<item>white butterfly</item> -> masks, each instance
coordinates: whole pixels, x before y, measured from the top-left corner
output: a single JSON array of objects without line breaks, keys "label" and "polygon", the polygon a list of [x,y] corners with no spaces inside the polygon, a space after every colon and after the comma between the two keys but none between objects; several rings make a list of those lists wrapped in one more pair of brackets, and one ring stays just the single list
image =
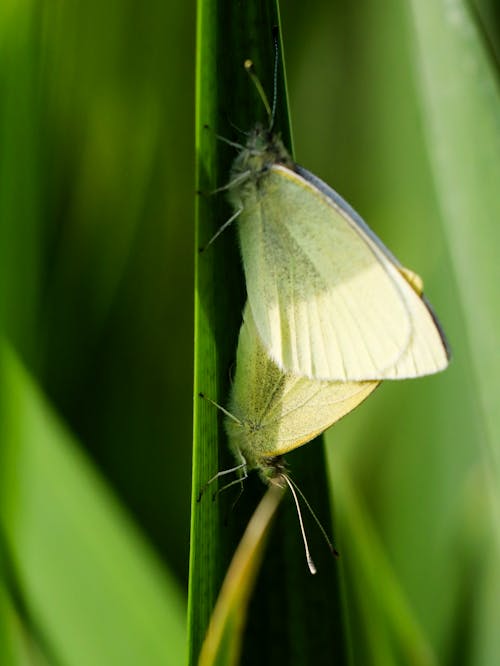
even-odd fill
[{"label": "white butterfly", "polygon": [[231,180],[228,188],[237,219],[249,304],[256,328],[267,352],[281,370],[316,379],[352,381],[411,378],[440,371],[448,365],[449,353],[445,337],[429,303],[423,295],[421,279],[401,265],[355,211],[332,189],[312,174],[293,163],[280,138],[269,130],[257,126],[234,162]]}]

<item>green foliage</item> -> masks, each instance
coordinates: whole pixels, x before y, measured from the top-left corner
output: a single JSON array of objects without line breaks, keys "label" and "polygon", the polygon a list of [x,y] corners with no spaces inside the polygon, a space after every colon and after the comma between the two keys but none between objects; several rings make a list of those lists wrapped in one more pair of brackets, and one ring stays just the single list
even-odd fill
[{"label": "green foliage", "polygon": [[0,423],[1,459],[1,523],[6,552],[6,582],[17,603],[19,620],[42,647],[48,662],[81,665],[94,663],[125,664],[177,664],[183,661],[183,602],[176,584],[167,576],[77,448],[71,438],[45,403],[38,390],[9,349],[5,345],[1,354],[1,389],[3,398]]},{"label": "green foliage", "polygon": [[[214,133],[240,141],[233,127],[250,128],[258,121],[266,122],[265,108],[242,65],[247,58],[252,59],[265,90],[273,90],[274,50],[272,31],[279,22],[276,3],[267,1],[237,5],[221,1],[204,0],[199,3],[198,27],[197,99],[197,189],[203,193],[198,199],[196,251],[205,244],[232,212],[222,197],[205,194],[227,183],[234,150],[223,144],[218,145]],[[342,659],[343,647],[336,571],[320,537],[312,539],[312,544],[321,574],[313,583],[308,572],[294,508],[288,498],[269,547],[251,607],[243,651],[247,663],[270,663],[290,660],[299,654],[302,663],[330,663],[332,653]],[[195,397],[190,586],[190,608],[189,612],[191,663],[195,663],[224,574],[246,524],[265,488],[258,479],[249,479],[243,496],[232,513],[229,525],[224,525],[232,500],[230,491],[214,503],[209,500],[215,488],[206,492],[201,502],[197,501],[199,490],[216,471],[234,466],[234,462],[228,452],[219,414],[210,402]],[[195,286],[195,396],[200,392],[222,404],[226,402],[244,301],[242,274],[235,235],[232,227],[197,257]],[[318,445],[309,456],[294,456],[293,471],[313,505],[322,507],[323,522],[330,523],[323,453]],[[282,60],[279,67],[277,127],[287,145],[291,145]],[[263,654],[261,636],[282,636],[281,642],[271,641]],[[329,626],[317,631],[322,616],[329,616]],[[284,602],[288,613],[275,612]],[[306,618],[302,617],[301,608],[310,608]]]},{"label": "green foliage", "polygon": [[[0,664],[179,664],[185,660],[185,602],[177,575],[187,573],[191,371],[190,312],[177,306],[186,298],[170,284],[185,281],[188,294],[193,281],[187,268],[168,260],[191,243],[190,212],[172,192],[191,202],[193,185],[175,183],[176,170],[188,171],[192,156],[189,138],[175,165],[163,156],[177,152],[171,141],[181,129],[188,138],[193,125],[182,110],[163,117],[172,89],[189,76],[190,63],[173,70],[171,65],[180,43],[189,45],[189,13],[159,2],[137,20],[137,6],[120,2],[7,2],[0,7],[0,457]],[[182,352],[173,358],[167,352],[165,333],[176,310],[179,316],[168,341]],[[169,20],[180,25],[174,45],[164,41],[164,27]],[[193,95],[184,93],[188,109]],[[172,449],[179,451],[172,465]]]},{"label": "green foliage", "polygon": [[[193,253],[231,213],[223,196],[198,198],[200,225],[194,242],[194,3],[154,1],[139,5],[129,0],[6,0],[0,4],[0,273],[1,384],[0,403],[0,664],[124,663],[124,650],[136,663],[183,662],[185,590],[188,566],[193,345]],[[451,342],[454,362],[444,374],[412,382],[387,383],[328,435],[326,444],[338,562],[332,562],[313,526],[308,528],[318,576],[308,575],[294,513],[286,497],[275,522],[249,613],[243,663],[453,664],[495,665],[499,655],[498,448],[498,261],[499,36],[497,4],[490,0],[330,2],[282,2],[282,27],[296,160],[331,184],[354,205],[403,263],[419,272]],[[263,109],[241,63],[252,56],[266,91],[271,90],[273,4],[221,1],[200,3],[198,61],[200,104],[197,111],[198,187],[206,192],[227,182],[233,150],[214,141],[213,132],[239,139],[231,123],[246,129],[263,117]],[[195,431],[204,447],[195,453],[193,495],[211,474],[232,464],[214,407],[196,397],[198,392],[225,403],[245,293],[233,228],[199,259],[194,293],[197,307]],[[232,491],[212,503],[209,492],[193,513],[193,536],[199,579],[191,589],[191,655],[194,662],[221,581],[245,525],[265,489],[256,478],[232,512]],[[322,447],[315,442],[288,456],[294,476],[325,523],[331,524],[322,478]],[[289,146],[284,86],[281,81],[279,125]],[[341,615],[324,601],[323,592],[339,605],[334,576],[342,576]]]},{"label": "green foliage", "polygon": [[[498,545],[498,411],[493,405],[499,388],[495,336],[499,311],[495,287],[498,282],[498,265],[493,256],[498,234],[500,105],[497,68],[490,54],[481,22],[466,3],[410,2],[405,13],[400,3],[387,2],[383,12],[372,4],[362,14],[332,9],[330,16],[337,38],[331,42],[335,102],[318,90],[319,82],[299,75],[295,84],[297,98],[321,111],[334,108],[334,116],[322,123],[322,142],[337,148],[324,156],[315,154],[308,141],[315,142],[315,128],[301,144],[304,128],[295,121],[298,158],[333,184],[351,200],[403,263],[419,272],[451,342],[453,359],[449,369],[441,375],[412,382],[385,383],[365,405],[329,433],[326,440],[338,530],[337,543],[343,555],[343,578],[353,664],[443,663],[493,664],[498,650],[498,614],[491,602],[500,592]],[[316,25],[320,48],[327,48],[326,28]],[[342,47],[346,44],[365,44],[355,58]],[[295,119],[308,112],[297,107]]]},{"label": "green foliage", "polygon": [[199,666],[211,666],[215,664],[234,666],[240,662],[244,629],[247,619],[248,604],[255,585],[255,580],[260,568],[269,531],[283,495],[284,489],[271,484],[257,507],[240,541],[226,573],[225,578],[216,602],[200,653],[198,662]]}]

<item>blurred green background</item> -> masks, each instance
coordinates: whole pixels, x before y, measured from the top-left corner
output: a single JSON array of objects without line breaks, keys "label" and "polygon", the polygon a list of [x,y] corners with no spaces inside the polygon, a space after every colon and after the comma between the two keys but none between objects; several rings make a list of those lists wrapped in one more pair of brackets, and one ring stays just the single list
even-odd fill
[{"label": "blurred green background", "polygon": [[[130,547],[135,554],[110,594],[94,606],[89,598],[88,616],[113,605],[121,586],[132,586],[137,575],[137,601],[146,597],[157,610],[157,639],[168,621],[178,650],[170,662],[159,652],[142,663],[182,663],[183,617],[188,564],[193,343],[194,55],[195,55],[195,4],[157,1],[4,0],[0,5],[0,320],[3,343],[0,406],[0,619],[9,637],[11,663],[23,663],[13,655],[28,652],[30,663],[136,663],[131,655],[109,652],[105,661],[75,656],[67,609],[73,604],[50,591],[87,578],[69,557],[66,528],[80,530],[82,569],[92,560],[85,549],[96,550],[96,567]],[[492,463],[491,429],[493,415],[485,413],[482,367],[470,322],[482,326],[480,304],[463,297],[463,282],[472,274],[481,286],[481,270],[491,285],[491,257],[469,259],[456,250],[452,220],[441,204],[425,115],[429,112],[421,94],[410,3],[297,1],[282,3],[282,21],[296,160],[338,189],[368,221],[403,263],[423,275],[427,293],[440,316],[455,355],[450,370],[440,376],[402,383],[387,383],[327,438],[340,533],[334,536],[342,552],[358,552],[345,565],[347,605],[354,633],[370,622],[364,594],[377,598],[377,580],[394,587],[392,601],[380,602],[386,613],[412,616],[401,632],[417,626],[441,663],[494,664],[500,608],[494,602],[499,589],[498,540],[493,514],[498,498],[498,469]],[[498,6],[483,0],[474,9],[484,32],[480,37],[492,64],[500,52]],[[470,224],[478,235],[492,240],[499,233],[479,214]],[[118,621],[102,641],[128,633]],[[488,395],[497,395],[494,381],[487,385]],[[61,563],[43,554],[61,552]],[[484,333],[498,340],[496,328]],[[104,513],[110,519],[97,530]]]}]

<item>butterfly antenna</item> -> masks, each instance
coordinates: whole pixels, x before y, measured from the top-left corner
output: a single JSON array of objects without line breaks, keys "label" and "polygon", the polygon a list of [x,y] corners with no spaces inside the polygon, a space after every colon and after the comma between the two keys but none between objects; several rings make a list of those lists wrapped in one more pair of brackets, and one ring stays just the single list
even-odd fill
[{"label": "butterfly antenna", "polygon": [[269,130],[270,131],[273,129],[275,120],[277,106],[278,88],[278,76],[279,54],[279,29],[278,25],[273,27],[274,53],[274,60],[273,83],[273,99]]},{"label": "butterfly antenna", "polygon": [[282,473],[282,476],[285,480],[289,487],[295,502],[298,517],[302,536],[304,544],[305,551],[307,563],[311,574],[316,574],[317,570],[310,554],[306,535],[299,503],[294,487],[291,482],[289,478],[286,474]]},{"label": "butterfly antenna", "polygon": [[228,114],[225,114],[225,118],[227,123],[239,134],[248,137],[251,133],[242,129],[238,126],[229,118]]},{"label": "butterfly antenna", "polygon": [[261,83],[254,70],[254,64],[252,60],[248,59],[244,61],[244,66],[252,81],[255,86],[260,97],[263,103],[267,113],[271,128],[274,120],[273,116],[273,112],[271,108],[266,94]]},{"label": "butterfly antenna", "polygon": [[314,519],[320,530],[330,550],[335,557],[340,557],[338,552],[333,545],[330,540],[325,529],[303,493],[297,484],[292,480],[294,479],[289,478],[290,483],[292,484],[300,495],[311,515]]}]

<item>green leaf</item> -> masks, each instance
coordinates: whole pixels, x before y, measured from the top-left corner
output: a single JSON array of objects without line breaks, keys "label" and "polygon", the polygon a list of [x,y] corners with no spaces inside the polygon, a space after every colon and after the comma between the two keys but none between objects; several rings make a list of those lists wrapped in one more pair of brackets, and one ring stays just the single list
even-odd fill
[{"label": "green leaf", "polygon": [[21,615],[16,609],[13,600],[8,594],[6,589],[2,588],[0,592],[0,663],[10,666],[50,666],[35,638],[28,623],[23,622]]},{"label": "green leaf", "polygon": [[148,547],[89,464],[66,429],[60,422],[11,349],[2,341],[0,361],[1,415],[0,422],[1,528],[8,555],[10,585],[22,605],[31,630],[41,640],[49,662],[75,666],[93,664],[167,664],[178,665],[184,659],[184,604],[177,586],[161,567]]},{"label": "green leaf", "polygon": [[[367,629],[366,641],[353,643],[352,648],[356,663],[371,663],[383,666],[390,664],[407,663],[417,666],[432,666],[438,663],[429,639],[421,627],[379,540],[367,510],[349,478],[348,470],[337,458],[336,465],[332,467],[339,519],[339,528],[349,542],[349,556],[342,559],[343,576],[356,594],[358,607],[363,616],[363,622]],[[346,610],[351,613],[355,610],[348,603]]]},{"label": "green leaf", "polygon": [[[195,302],[195,387],[193,473],[189,608],[190,664],[196,663],[218,590],[237,544],[264,488],[258,479],[248,479],[243,496],[232,513],[230,491],[212,503],[208,490],[200,502],[196,501],[200,488],[219,470],[233,466],[217,411],[212,404],[198,397],[199,392],[223,405],[228,395],[231,367],[236,355],[237,338],[245,296],[239,255],[234,228],[230,228],[200,255],[198,250],[232,214],[222,195],[206,196],[210,192],[227,183],[234,150],[215,139],[215,133],[236,141],[243,140],[233,126],[247,130],[257,122],[266,120],[266,113],[258,94],[244,70],[243,62],[250,57],[268,96],[273,88],[274,54],[272,28],[280,23],[275,1],[265,0],[249,3],[235,3],[228,0],[199,0],[197,38],[197,100],[196,123],[197,189],[203,193],[197,200]],[[342,662],[344,652],[336,565],[316,529],[311,535],[310,544],[319,573],[313,579],[308,572],[295,511],[287,497],[278,516],[250,607],[243,647],[244,663],[330,664],[333,656]],[[317,443],[309,445],[307,453],[296,451],[289,461],[296,479],[325,525],[331,524],[323,449]],[[278,69],[278,104],[276,125],[288,147],[292,147],[287,112],[284,64],[281,59]],[[223,523],[230,512],[229,525]]]},{"label": "green leaf", "polygon": [[[415,62],[419,77],[429,155],[449,249],[459,289],[472,369],[474,403],[480,439],[487,445],[481,448],[483,472],[473,484],[479,498],[487,491],[478,522],[482,529],[469,530],[469,538],[477,550],[466,573],[480,579],[480,584],[472,590],[465,577],[462,587],[467,600],[460,610],[461,627],[456,630],[456,654],[469,656],[473,664],[492,664],[500,647],[497,627],[499,622],[498,607],[491,601],[500,595],[500,574],[498,565],[500,550],[500,422],[498,406],[500,387],[500,359],[496,333],[500,328],[500,312],[498,304],[500,225],[500,199],[498,191],[500,180],[500,108],[499,69],[472,4],[459,0],[452,3],[410,2],[415,48]],[[473,605],[480,620],[476,623],[470,609]],[[475,561],[483,551],[487,553],[478,566]]]},{"label": "green leaf", "polygon": [[494,331],[500,330],[500,311],[498,307],[498,248],[500,244],[500,198],[497,191],[500,178],[500,93],[498,83],[498,71],[487,50],[485,40],[467,2],[456,0],[451,3],[413,0],[410,4],[415,41],[415,62],[419,74],[424,112],[423,116],[439,204],[462,301],[475,377],[477,393],[494,470],[498,516],[500,517],[500,421],[498,414],[497,398],[500,387],[500,356]]},{"label": "green leaf", "polygon": [[216,664],[235,666],[239,661],[241,653],[242,631],[245,624],[249,599],[254,587],[256,578],[264,552],[267,536],[284,491],[276,485],[271,485],[256,509],[245,531],[227,571],[207,632],[200,655],[199,666],[212,666]]}]

